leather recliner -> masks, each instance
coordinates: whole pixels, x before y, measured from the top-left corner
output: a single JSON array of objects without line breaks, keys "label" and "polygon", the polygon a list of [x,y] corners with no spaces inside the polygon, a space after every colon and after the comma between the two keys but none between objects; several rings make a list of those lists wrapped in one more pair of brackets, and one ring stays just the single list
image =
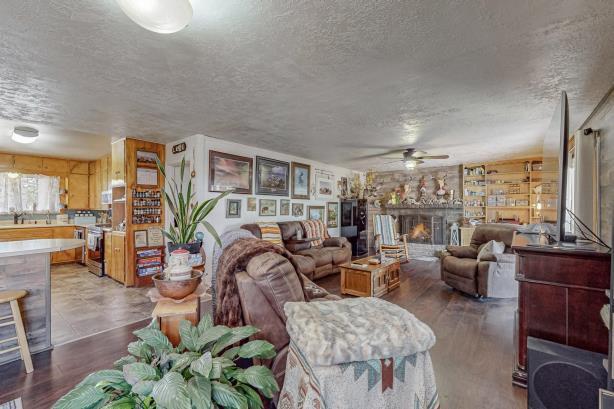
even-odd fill
[{"label": "leather recliner", "polygon": [[287,354],[290,339],[286,329],[286,319],[284,311],[285,302],[296,302],[328,300],[339,300],[338,296],[330,294],[303,276],[304,287],[302,288],[298,273],[288,259],[276,253],[265,253],[251,259],[245,270],[237,273],[236,277],[243,316],[244,324],[253,326],[261,330],[251,338],[266,340],[274,345],[277,353],[274,359],[256,363],[270,367],[281,389],[284,380]]},{"label": "leather recliner", "polygon": [[[351,245],[345,237],[332,237],[324,240],[322,245],[317,247],[312,247],[310,242],[297,240],[297,232],[301,231],[301,237],[305,238],[306,234],[300,221],[288,221],[286,222],[278,222],[285,248],[291,253],[309,259],[304,261],[301,257],[298,258],[301,265],[300,272],[307,276],[311,280],[318,279],[340,271],[339,265],[350,262],[352,255]],[[258,238],[262,238],[258,224],[253,223],[241,226],[241,228],[249,231]]]},{"label": "leather recliner", "polygon": [[[470,295],[477,297],[510,298],[516,297],[518,293],[518,286],[515,280],[515,262],[516,258],[511,249],[514,233],[519,226],[510,224],[501,224],[493,223],[478,225],[473,233],[470,246],[448,246],[440,255],[441,279],[453,288]],[[488,257],[477,260],[479,252],[491,240],[505,242],[505,249],[503,254],[492,254]]]}]

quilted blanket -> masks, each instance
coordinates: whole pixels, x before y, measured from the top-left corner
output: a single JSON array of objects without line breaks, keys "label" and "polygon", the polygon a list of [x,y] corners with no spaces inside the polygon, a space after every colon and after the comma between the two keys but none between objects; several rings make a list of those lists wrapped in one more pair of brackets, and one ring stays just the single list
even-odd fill
[{"label": "quilted blanket", "polygon": [[[439,409],[439,402],[433,367],[428,350],[436,341],[431,329],[405,310],[379,299],[359,298],[330,302],[304,303],[286,303],[287,326],[291,339],[288,355],[284,385],[277,404],[280,409],[399,409],[403,408],[422,409]],[[325,346],[317,348],[316,340]],[[324,321],[329,322],[319,328]]]}]

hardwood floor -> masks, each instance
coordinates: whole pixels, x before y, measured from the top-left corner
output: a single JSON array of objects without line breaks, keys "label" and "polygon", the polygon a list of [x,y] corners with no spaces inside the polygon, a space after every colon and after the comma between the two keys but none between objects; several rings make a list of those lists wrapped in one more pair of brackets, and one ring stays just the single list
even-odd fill
[{"label": "hardwood floor", "polygon": [[[516,300],[476,300],[451,289],[440,280],[439,261],[413,261],[402,265],[401,286],[383,298],[406,309],[431,327],[437,338],[437,343],[431,351],[442,409],[515,409],[526,408],[526,390],[512,386],[513,350],[513,329]],[[340,296],[339,276],[329,276],[316,283]]]},{"label": "hardwood floor", "polygon": [[[515,300],[478,301],[452,290],[439,280],[439,268],[436,262],[413,261],[402,266],[401,286],[384,298],[407,309],[431,327],[437,336],[437,343],[431,352],[436,374],[442,409],[513,409],[526,408],[526,390],[511,386],[511,371],[513,360],[512,334]],[[126,345],[133,339],[132,331],[145,325],[147,320],[56,347],[53,351],[38,354],[33,357],[35,372],[26,376],[20,361],[1,367],[0,388],[0,403],[22,396],[25,408],[47,408],[89,373],[97,370],[111,367],[113,361],[125,354]],[[335,275],[317,282],[331,292],[339,294],[339,276]],[[208,311],[210,306],[203,306],[203,311]]]}]

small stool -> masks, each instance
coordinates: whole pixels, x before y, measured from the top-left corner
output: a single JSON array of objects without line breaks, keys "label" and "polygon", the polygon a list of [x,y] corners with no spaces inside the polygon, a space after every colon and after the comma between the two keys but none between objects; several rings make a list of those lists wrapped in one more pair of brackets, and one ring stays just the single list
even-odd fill
[{"label": "small stool", "polygon": [[19,350],[26,369],[26,373],[31,373],[33,370],[33,366],[27,340],[19,307],[18,300],[27,295],[27,291],[23,290],[15,290],[11,291],[0,291],[0,303],[10,303],[12,315],[0,317],[0,327],[11,325],[15,325],[16,336],[0,340],[0,345],[13,341],[17,341],[18,345],[4,350],[0,349],[0,354],[8,353],[12,351]]}]

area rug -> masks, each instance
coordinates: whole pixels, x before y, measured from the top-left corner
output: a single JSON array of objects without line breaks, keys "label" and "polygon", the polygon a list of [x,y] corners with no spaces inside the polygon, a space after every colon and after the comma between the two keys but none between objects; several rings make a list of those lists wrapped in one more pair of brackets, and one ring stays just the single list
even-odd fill
[{"label": "area rug", "polygon": [[23,409],[21,397],[16,399],[5,403],[0,404],[0,409]]}]

